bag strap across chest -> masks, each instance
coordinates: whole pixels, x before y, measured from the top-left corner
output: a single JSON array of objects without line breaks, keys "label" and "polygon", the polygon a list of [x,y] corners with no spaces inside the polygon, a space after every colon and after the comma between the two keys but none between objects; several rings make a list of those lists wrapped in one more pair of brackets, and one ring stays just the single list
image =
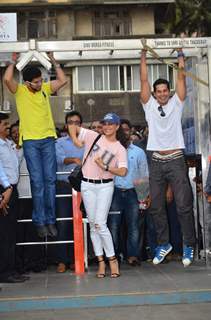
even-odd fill
[{"label": "bag strap across chest", "polygon": [[100,139],[101,135],[100,133],[95,139],[88,152],[83,162],[81,168],[85,163],[93,148],[96,142]]}]

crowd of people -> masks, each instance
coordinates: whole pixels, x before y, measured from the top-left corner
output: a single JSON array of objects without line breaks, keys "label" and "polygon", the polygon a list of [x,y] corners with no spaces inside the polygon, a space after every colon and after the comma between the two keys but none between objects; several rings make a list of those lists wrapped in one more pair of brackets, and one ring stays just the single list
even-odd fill
[{"label": "crowd of people", "polygon": [[[64,127],[61,136],[57,138],[49,100],[50,95],[65,85],[67,81],[61,66],[56,62],[52,53],[48,54],[56,73],[56,80],[44,83],[40,69],[32,65],[23,69],[23,84],[18,84],[14,77],[14,69],[18,58],[15,53],[4,75],[4,81],[10,92],[15,96],[19,120],[10,126],[8,114],[0,113],[0,278],[0,282],[16,283],[26,281],[29,277],[20,273],[25,268],[16,268],[22,263],[17,263],[23,253],[16,248],[17,239],[24,238],[17,226],[17,219],[24,216],[31,217],[36,231],[36,236],[42,238],[50,237],[61,241],[68,240],[72,233],[69,221],[64,220],[56,222],[56,218],[70,218],[72,208],[71,196],[72,187],[68,180],[68,174],[77,165],[82,165],[83,176],[81,190],[84,211],[89,223],[92,255],[96,257],[98,264],[97,278],[104,278],[106,274],[106,262],[108,261],[111,278],[120,277],[119,263],[124,260],[131,266],[140,266],[141,260],[151,258],[154,265],[161,263],[172,250],[181,255],[182,264],[187,268],[193,261],[196,240],[193,211],[193,200],[184,153],[185,146],[182,131],[181,120],[186,92],[184,69],[184,56],[182,49],[178,51],[178,72],[175,95],[171,96],[168,80],[158,79],[153,86],[153,96],[149,82],[145,49],[142,49],[140,64],[140,80],[141,84],[140,101],[143,106],[148,127],[136,131],[128,119],[122,119],[113,112],[107,113],[103,118],[93,121],[88,129],[84,127],[81,113],[74,111],[66,114]],[[73,248],[69,243],[56,244],[53,254],[57,264],[57,272],[62,273],[74,262]],[[20,194],[30,193],[32,200],[22,200]],[[207,187],[206,194],[209,200],[209,191]],[[56,194],[61,195],[56,200]]]}]

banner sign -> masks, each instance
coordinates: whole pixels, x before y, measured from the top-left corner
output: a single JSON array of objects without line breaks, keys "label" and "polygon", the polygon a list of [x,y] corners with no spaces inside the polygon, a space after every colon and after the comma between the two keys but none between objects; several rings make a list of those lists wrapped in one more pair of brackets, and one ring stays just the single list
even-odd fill
[{"label": "banner sign", "polygon": [[[170,39],[162,39],[152,40],[152,45],[154,41],[154,48],[176,48],[180,47],[184,48],[191,47],[206,47],[208,42],[207,39],[208,38],[176,38]],[[150,39],[149,42],[151,41]]]},{"label": "banner sign", "polygon": [[17,14],[15,13],[0,13],[0,42],[13,42],[17,41]]}]

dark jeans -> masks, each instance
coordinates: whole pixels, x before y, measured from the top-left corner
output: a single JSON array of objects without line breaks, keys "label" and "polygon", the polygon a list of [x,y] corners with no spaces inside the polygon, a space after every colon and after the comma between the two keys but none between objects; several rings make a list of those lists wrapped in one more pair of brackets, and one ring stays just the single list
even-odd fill
[{"label": "dark jeans", "polygon": [[17,189],[14,185],[13,190],[8,206],[9,206],[7,215],[0,214],[0,282],[5,279],[10,275],[15,272],[15,260],[16,238],[17,225],[18,203],[18,194]]},{"label": "dark jeans", "polygon": [[127,230],[127,258],[132,256],[139,257],[140,255],[140,219],[139,206],[137,196],[135,189],[130,189],[126,191],[121,191],[123,190],[115,187],[110,212],[108,216],[108,226],[113,238],[114,246],[116,255],[120,255],[120,234],[121,226],[123,218],[124,218],[126,224]]},{"label": "dark jeans", "polygon": [[[57,218],[68,218],[73,216],[72,205],[72,198],[70,197],[60,197],[56,199],[56,212]],[[57,254],[56,255],[58,262],[61,262],[65,264],[69,264],[73,261],[74,257],[74,247],[72,242],[72,244],[68,243],[69,244],[57,244],[56,246],[56,250]],[[57,240],[60,241],[69,240],[73,240],[73,221],[67,221],[63,220],[65,221],[57,221],[57,225],[58,235]],[[57,181],[57,186],[56,190],[58,195],[70,194],[73,192],[69,183],[64,181]]]},{"label": "dark jeans", "polygon": [[145,232],[146,240],[145,238],[146,243],[146,247],[149,248],[149,252],[148,253],[150,258],[154,257],[155,256],[156,246],[157,248],[156,232],[153,219],[152,220],[152,216],[150,213],[150,208],[144,211],[145,219]]},{"label": "dark jeans", "polygon": [[187,172],[186,164],[183,157],[166,162],[156,161],[152,158],[150,176],[150,192],[152,199],[150,210],[151,215],[152,214],[156,230],[158,244],[165,244],[169,242],[169,229],[166,208],[166,199],[165,195],[166,191],[167,183],[169,183],[173,191],[174,197],[176,203],[178,218],[181,226],[183,237],[183,241],[185,245],[194,246],[195,242],[194,215],[193,217],[193,199],[192,192]]},{"label": "dark jeans", "polygon": [[54,224],[56,219],[55,214],[56,175],[56,164],[55,143],[55,139],[50,137],[45,139],[35,140],[25,140],[23,143],[24,154],[26,161],[30,177],[31,188],[33,204],[33,210],[32,217],[33,223],[37,225],[41,225]]},{"label": "dark jeans", "polygon": [[182,245],[183,247],[182,238],[181,227],[179,222],[178,219],[177,211],[175,202],[174,199],[171,203],[167,204],[167,211],[169,227],[170,240],[171,246],[172,244],[173,249],[172,253],[181,254],[182,252]]}]

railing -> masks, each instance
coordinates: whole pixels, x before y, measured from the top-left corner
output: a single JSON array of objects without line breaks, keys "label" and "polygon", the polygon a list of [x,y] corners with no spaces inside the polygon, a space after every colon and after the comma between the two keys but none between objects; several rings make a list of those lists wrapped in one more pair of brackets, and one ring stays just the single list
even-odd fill
[{"label": "railing", "polygon": [[[56,198],[72,197],[73,219],[72,217],[64,218],[56,218],[56,221],[73,221],[73,240],[55,241],[48,241],[47,236],[44,241],[28,242],[19,242],[15,244],[18,246],[45,245],[60,244],[65,244],[69,243],[74,245],[75,267],[75,274],[83,274],[88,267],[88,257],[87,234],[87,224],[88,222],[86,218],[82,218],[82,213],[80,209],[81,195],[72,188],[72,194],[62,194],[56,195]],[[33,219],[19,219],[17,223],[31,223]],[[18,197],[20,199],[32,199],[31,195],[26,195]],[[67,175],[69,172],[57,172],[57,175]],[[23,173],[19,176],[29,176],[29,173]]]}]

